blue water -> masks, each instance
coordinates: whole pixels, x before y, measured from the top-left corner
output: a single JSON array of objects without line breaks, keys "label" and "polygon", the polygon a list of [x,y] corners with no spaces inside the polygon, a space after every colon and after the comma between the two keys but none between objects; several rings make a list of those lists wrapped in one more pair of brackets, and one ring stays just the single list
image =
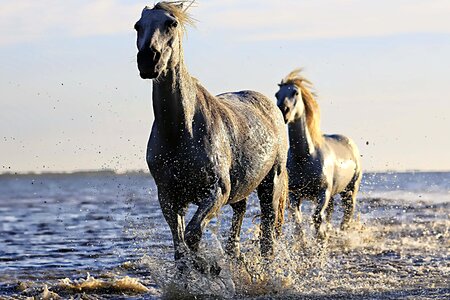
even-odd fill
[{"label": "blue water", "polygon": [[[156,185],[149,175],[136,173],[119,175],[105,172],[57,175],[0,176],[0,295],[23,297],[37,293],[45,283],[51,287],[56,285],[59,279],[68,278],[75,280],[86,276],[87,272],[98,277],[109,278],[128,276],[136,278],[154,292],[138,296],[119,294],[123,298],[160,297],[164,292],[150,270],[146,270],[144,264],[131,269],[126,266],[127,262],[136,262],[147,256],[161,261],[161,268],[172,261],[172,245],[170,232],[161,214],[156,195]],[[428,291],[419,297],[445,297],[449,295],[450,247],[449,241],[450,187],[450,172],[422,173],[373,173],[364,175],[358,201],[357,217],[365,230],[355,231],[351,237],[350,250],[343,251],[340,247],[330,249],[329,265],[345,266],[348,278],[362,276],[360,285],[351,292],[330,273],[322,276],[330,276],[330,282],[335,282],[331,291],[344,295],[355,297],[365,292],[380,299],[386,296],[396,297],[399,290],[411,291],[405,295],[417,296],[417,290]],[[243,242],[252,239],[253,218],[259,214],[257,198],[252,196],[244,223]],[[232,211],[227,206],[217,219],[212,222],[211,228],[220,227],[217,233],[220,243],[225,239]],[[365,278],[360,273],[362,269],[372,274],[385,274],[382,287],[371,284],[372,277]],[[310,291],[292,288],[292,293],[310,297],[327,294],[327,290],[316,290]],[[98,298],[116,298],[120,296],[102,292],[92,294]],[[311,213],[312,203],[306,202],[303,208],[305,217]],[[342,211],[338,208],[333,220],[334,225],[338,224]],[[399,271],[395,274],[385,268],[387,262]],[[244,297],[244,292],[237,291],[237,298]],[[26,282],[26,288],[18,288],[21,282]],[[390,278],[399,284],[392,284],[385,278]],[[205,239],[212,235],[207,233]]]}]

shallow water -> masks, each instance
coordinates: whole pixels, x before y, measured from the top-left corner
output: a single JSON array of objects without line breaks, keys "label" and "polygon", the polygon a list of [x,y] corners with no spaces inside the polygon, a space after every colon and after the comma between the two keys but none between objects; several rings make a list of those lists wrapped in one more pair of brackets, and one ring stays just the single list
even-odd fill
[{"label": "shallow water", "polygon": [[221,249],[231,220],[231,209],[227,206],[208,227],[201,249],[202,257],[217,260],[223,269],[218,277],[205,275],[193,271],[182,278],[174,270],[171,235],[159,209],[155,185],[150,176],[142,174],[117,175],[106,173],[55,175],[0,176],[0,299],[25,299],[29,297],[52,297],[92,299],[131,299],[171,297],[176,298],[198,295],[243,298],[291,298],[391,299],[442,299],[450,297],[450,173],[386,173],[365,175],[358,199],[357,220],[349,231],[344,233],[337,230],[342,214],[338,200],[328,243],[323,249],[316,243],[310,223],[312,204],[306,201],[303,206],[303,240],[298,231],[288,220],[284,228],[284,234],[277,248],[274,262],[266,264],[258,257],[258,202],[255,196],[250,198],[242,235],[243,260],[236,261],[226,258]]}]

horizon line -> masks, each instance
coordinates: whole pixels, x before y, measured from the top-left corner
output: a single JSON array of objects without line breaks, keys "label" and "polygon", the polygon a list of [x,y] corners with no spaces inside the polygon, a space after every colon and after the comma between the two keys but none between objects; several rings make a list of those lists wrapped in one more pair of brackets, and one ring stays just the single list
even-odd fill
[{"label": "horizon line", "polygon": [[[101,174],[118,175],[128,175],[133,174],[152,175],[149,171],[145,169],[133,169],[122,171],[111,169],[87,169],[83,170],[61,171],[51,171],[37,172],[33,171],[23,172],[14,172],[8,171],[0,173],[0,177],[29,176],[56,176],[85,175],[97,175]],[[375,170],[363,171],[363,174],[391,173],[449,173],[450,170],[443,170],[421,169],[409,169],[399,170],[387,169],[385,170]]]}]

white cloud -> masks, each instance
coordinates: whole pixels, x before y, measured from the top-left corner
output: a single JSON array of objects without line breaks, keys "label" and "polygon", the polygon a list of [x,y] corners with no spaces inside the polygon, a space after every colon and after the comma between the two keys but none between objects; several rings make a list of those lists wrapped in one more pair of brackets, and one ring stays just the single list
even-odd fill
[{"label": "white cloud", "polygon": [[[410,0],[381,0],[377,1],[347,0],[317,0],[311,1],[305,0],[263,1],[250,0],[246,1],[232,1],[232,5],[223,1],[210,1],[204,11],[201,4],[198,9],[202,11],[202,16],[212,29],[226,30],[241,39],[260,40],[294,40],[316,38],[362,37],[383,36],[410,33],[450,33],[450,2],[446,0],[430,0],[426,1]],[[216,13],[208,15],[206,9],[214,8]]]},{"label": "white cloud", "polygon": [[123,33],[131,30],[135,20],[139,17],[143,4],[132,4],[114,0],[74,1],[76,0],[62,1],[49,0],[33,1],[23,1],[7,0],[0,3],[0,45],[11,44],[36,40],[57,36],[86,36],[112,34]]},{"label": "white cloud", "polygon": [[[355,37],[380,36],[408,33],[450,33],[450,2],[446,0],[381,0],[377,1],[365,0],[282,0],[278,1],[268,0],[248,0],[244,1],[232,0],[211,0],[207,1],[198,1],[197,7],[192,9],[192,13],[200,22],[198,29],[229,34],[238,40],[265,40]],[[130,31],[134,22],[139,16],[142,7],[146,4],[139,1],[101,0],[82,1],[70,0],[63,1],[55,0],[3,0],[0,5],[0,45],[25,42],[58,36],[87,36],[125,33]]]}]

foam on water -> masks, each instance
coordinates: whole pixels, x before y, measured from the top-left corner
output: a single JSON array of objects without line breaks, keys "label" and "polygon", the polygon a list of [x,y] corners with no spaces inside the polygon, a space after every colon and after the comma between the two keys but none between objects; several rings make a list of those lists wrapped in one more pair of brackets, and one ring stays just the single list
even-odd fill
[{"label": "foam on water", "polygon": [[120,278],[108,278],[96,279],[87,272],[87,277],[71,281],[73,280],[67,278],[61,279],[49,286],[48,284],[37,284],[33,282],[21,282],[16,285],[16,290],[20,291],[20,295],[29,299],[64,299],[75,296],[84,295],[102,295],[119,295],[123,294],[130,295],[140,295],[144,294],[151,295],[160,295],[155,289],[144,286],[138,279],[127,276]]}]

